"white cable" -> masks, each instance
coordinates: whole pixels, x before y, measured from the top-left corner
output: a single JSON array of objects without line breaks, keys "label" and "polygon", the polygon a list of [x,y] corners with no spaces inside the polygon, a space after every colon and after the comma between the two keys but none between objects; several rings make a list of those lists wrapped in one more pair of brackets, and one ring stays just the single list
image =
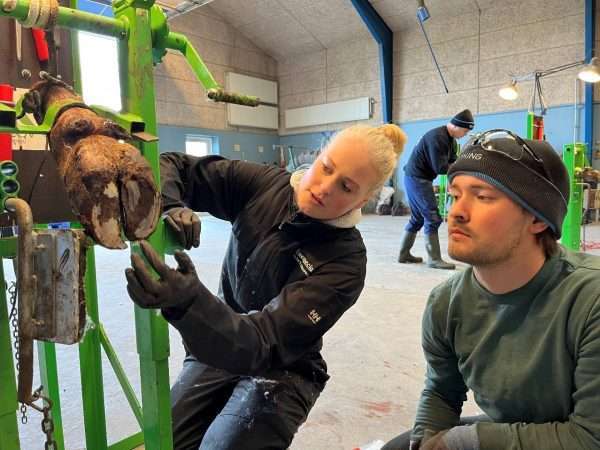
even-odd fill
[{"label": "white cable", "polygon": [[31,0],[29,4],[29,8],[28,13],[26,19],[22,22],[22,26],[28,28],[32,28],[35,24],[38,19],[40,12],[41,7],[40,0]]}]

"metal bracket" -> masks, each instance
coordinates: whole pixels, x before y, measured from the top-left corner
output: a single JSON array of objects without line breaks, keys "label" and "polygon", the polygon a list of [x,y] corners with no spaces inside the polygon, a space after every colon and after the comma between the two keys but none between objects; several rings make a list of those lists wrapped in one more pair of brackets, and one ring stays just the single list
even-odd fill
[{"label": "metal bracket", "polygon": [[[123,128],[128,133],[132,135],[145,132],[145,124],[142,118],[132,113],[122,112],[120,113],[106,107],[95,105],[91,105],[90,108],[99,115],[113,121]],[[159,140],[157,138],[153,140]]]},{"label": "metal bracket", "polygon": [[33,271],[36,275],[35,282],[35,293],[33,311],[33,338],[40,340],[66,344],[73,344],[79,342],[83,334],[85,323],[85,303],[83,285],[84,285],[86,237],[82,230],[60,229],[50,229],[34,231],[33,266]]}]

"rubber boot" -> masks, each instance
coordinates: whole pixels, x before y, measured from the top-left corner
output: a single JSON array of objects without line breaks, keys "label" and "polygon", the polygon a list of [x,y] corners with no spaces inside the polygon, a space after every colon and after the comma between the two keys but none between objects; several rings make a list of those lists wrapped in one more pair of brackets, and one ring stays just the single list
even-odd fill
[{"label": "rubber boot", "polygon": [[420,263],[424,260],[422,258],[413,256],[410,252],[410,250],[414,244],[417,233],[405,231],[402,237],[400,250],[398,258],[398,263]]},{"label": "rubber boot", "polygon": [[434,233],[425,235],[426,248],[428,255],[428,261],[427,263],[428,267],[439,269],[454,270],[456,265],[442,261],[438,233]]}]

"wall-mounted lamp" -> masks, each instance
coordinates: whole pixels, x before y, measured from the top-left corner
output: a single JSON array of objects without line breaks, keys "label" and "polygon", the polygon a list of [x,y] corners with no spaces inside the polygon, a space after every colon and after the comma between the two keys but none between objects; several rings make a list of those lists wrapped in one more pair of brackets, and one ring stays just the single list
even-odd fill
[{"label": "wall-mounted lamp", "polygon": [[519,97],[519,92],[517,88],[518,83],[523,81],[534,80],[534,87],[531,100],[529,107],[530,111],[534,112],[537,104],[536,97],[538,97],[542,115],[545,114],[547,107],[542,91],[540,79],[546,76],[579,66],[584,66],[578,74],[578,78],[587,82],[594,83],[600,81],[600,63],[596,57],[593,57],[588,65],[584,65],[586,61],[579,61],[543,70],[535,71],[524,75],[512,76],[509,84],[504,86],[498,91],[498,95],[505,100],[514,101]]},{"label": "wall-mounted lamp", "polygon": [[600,68],[599,63],[597,57],[593,57],[590,61],[590,63],[584,66],[578,74],[578,78],[586,82],[595,83],[600,81]]},{"label": "wall-mounted lamp", "polygon": [[516,86],[517,86],[517,81],[515,80],[511,80],[511,82],[507,85],[503,87],[499,90],[499,96],[504,99],[506,100],[510,100],[511,101],[517,99],[519,95],[519,93]]}]

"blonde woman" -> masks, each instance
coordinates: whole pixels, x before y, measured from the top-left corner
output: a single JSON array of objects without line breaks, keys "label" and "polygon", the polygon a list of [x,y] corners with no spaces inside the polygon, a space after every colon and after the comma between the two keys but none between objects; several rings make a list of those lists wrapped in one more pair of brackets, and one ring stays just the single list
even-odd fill
[{"label": "blonde woman", "polygon": [[168,222],[179,233],[183,245],[188,249],[199,244],[200,223],[193,211],[205,211],[232,223],[232,233],[223,266],[218,297],[214,295],[200,282],[190,258],[183,252],[176,253],[177,270],[167,267],[145,242],[141,248],[160,277],[155,281],[140,256],[132,256],[132,268],[126,270],[129,295],[141,308],[160,308],[163,315],[180,333],[188,353],[179,376],[171,391],[174,443],[175,449],[287,449],[298,427],[303,423],[328,379],[326,364],[320,354],[322,337],[357,300],[363,288],[366,268],[366,252],[360,233],[354,226],[362,219],[360,209],[391,175],[406,141],[406,135],[395,125],[388,124],[380,127],[358,125],[343,130],[334,137],[308,170],[291,174],[277,168],[213,156],[198,158],[172,153],[161,156],[163,200]]}]

